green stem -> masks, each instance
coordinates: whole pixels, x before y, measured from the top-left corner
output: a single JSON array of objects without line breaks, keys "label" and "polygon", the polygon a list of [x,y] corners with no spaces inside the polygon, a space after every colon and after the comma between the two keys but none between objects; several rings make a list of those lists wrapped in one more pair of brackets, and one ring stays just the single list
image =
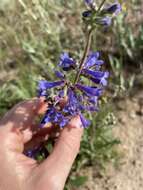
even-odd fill
[{"label": "green stem", "polygon": [[82,70],[85,63],[90,50],[91,43],[92,33],[93,29],[90,29],[88,33],[86,46],[85,47],[84,53],[82,58],[81,61],[78,72],[77,72],[74,83],[75,85],[79,80],[79,78]]},{"label": "green stem", "polygon": [[100,5],[97,11],[98,13],[100,11],[106,0],[103,0]]},{"label": "green stem", "polygon": [[[87,38],[87,42],[85,48],[83,56],[81,60],[81,61],[78,72],[77,73],[74,81],[74,85],[79,81],[80,75],[82,71],[84,65],[90,50],[91,43],[92,33],[93,29],[91,28],[89,31]],[[100,11],[106,0],[103,0],[100,5],[97,11],[98,13]]]}]

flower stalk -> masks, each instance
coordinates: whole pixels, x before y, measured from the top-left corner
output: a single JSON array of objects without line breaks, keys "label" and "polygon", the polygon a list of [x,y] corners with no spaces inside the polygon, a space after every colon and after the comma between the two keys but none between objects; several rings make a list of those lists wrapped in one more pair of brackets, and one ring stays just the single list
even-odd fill
[{"label": "flower stalk", "polygon": [[[96,51],[90,51],[92,39],[93,30],[98,27],[110,27],[113,16],[115,15],[117,16],[121,11],[121,6],[119,2],[112,3],[107,6],[103,6],[106,0],[102,0],[102,2],[96,10],[96,5],[95,0],[84,0],[88,8],[82,14],[82,18],[88,30],[87,32],[86,43],[81,60],[79,65],[76,64],[77,61],[72,58],[68,52],[63,52],[60,57],[58,67],[55,68],[54,73],[57,79],[53,82],[44,80],[39,81],[38,88],[38,97],[45,97],[48,103],[48,106],[43,118],[42,119],[39,127],[43,128],[49,126],[49,124],[53,126],[58,126],[59,128],[63,128],[67,126],[71,119],[77,115],[79,115],[82,123],[82,127],[86,128],[90,125],[90,121],[84,117],[84,113],[90,112],[95,112],[99,111],[98,101],[104,92],[105,88],[108,84],[109,72],[101,68],[104,62],[100,57],[100,52]],[[35,158],[37,152],[41,150],[41,146],[33,150],[28,153],[27,156]],[[85,81],[80,84],[80,79],[81,75],[90,81],[91,81],[90,85]],[[76,73],[74,81],[69,77],[69,73]]]},{"label": "flower stalk", "polygon": [[[39,81],[38,92],[39,97],[43,96],[46,97],[47,101],[50,100],[50,103],[47,109],[44,117],[41,122],[41,127],[44,127],[47,123],[51,123],[62,128],[66,126],[73,116],[80,115],[83,127],[87,127],[89,124],[88,120],[84,119],[84,113],[88,111],[93,112],[98,110],[98,100],[101,96],[104,90],[108,83],[109,72],[102,69],[104,62],[100,57],[100,53],[90,51],[92,39],[92,34],[94,29],[98,27],[107,27],[111,25],[113,15],[117,15],[121,10],[121,5],[117,2],[108,6],[103,7],[106,0],[102,0],[102,1],[97,10],[94,8],[95,2],[94,0],[85,0],[86,5],[89,6],[87,10],[83,12],[82,17],[87,29],[86,43],[81,60],[79,65],[76,64],[77,61],[72,58],[68,52],[64,52],[61,54],[58,66],[58,70],[55,70],[55,74],[58,80],[51,82],[43,80]],[[81,83],[80,82],[81,75],[91,81],[91,86],[87,85],[86,81]],[[69,77],[69,73],[73,74],[71,73],[77,71],[73,82]],[[59,109],[61,103],[67,96],[67,101],[63,108]],[[54,88],[54,90],[51,89]]]},{"label": "flower stalk", "polygon": [[90,49],[91,45],[92,35],[93,29],[91,28],[88,33],[87,37],[87,41],[83,55],[83,56],[80,63],[78,72],[77,73],[74,81],[74,85],[79,81],[80,75],[84,65],[86,61],[87,57],[89,54]]},{"label": "flower stalk", "polygon": [[106,1],[107,0],[103,0],[99,6],[98,10],[96,11],[99,12],[100,11]]}]

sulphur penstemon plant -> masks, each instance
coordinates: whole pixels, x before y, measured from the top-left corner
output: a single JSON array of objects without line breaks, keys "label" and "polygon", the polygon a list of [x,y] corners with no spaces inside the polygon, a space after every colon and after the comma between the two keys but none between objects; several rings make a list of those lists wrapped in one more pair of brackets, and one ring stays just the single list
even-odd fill
[{"label": "sulphur penstemon plant", "polygon": [[[92,0],[85,0],[87,10],[82,13],[82,17],[84,24],[86,27],[86,42],[84,51],[81,60],[77,61],[72,58],[68,52],[65,52],[61,54],[59,62],[55,69],[54,73],[58,80],[53,82],[44,80],[39,81],[38,90],[38,97],[44,97],[48,103],[48,107],[44,117],[41,122],[40,127],[44,127],[50,123],[53,127],[64,128],[68,124],[72,117],[79,115],[82,123],[82,127],[86,128],[90,125],[90,121],[85,118],[84,113],[87,112],[96,112],[99,110],[98,103],[99,98],[101,97],[107,85],[107,80],[109,76],[109,72],[102,69],[104,62],[100,57],[100,52],[91,52],[92,33],[99,27],[109,27],[112,22],[112,18],[118,14],[121,10],[121,6],[117,1],[114,3],[106,2],[106,0],[103,0],[99,6]],[[33,152],[29,151],[29,156],[34,156]],[[69,76],[73,76],[71,80]],[[84,78],[89,79],[84,81]],[[91,85],[89,87],[89,80]],[[64,104],[62,103],[64,100]]]}]

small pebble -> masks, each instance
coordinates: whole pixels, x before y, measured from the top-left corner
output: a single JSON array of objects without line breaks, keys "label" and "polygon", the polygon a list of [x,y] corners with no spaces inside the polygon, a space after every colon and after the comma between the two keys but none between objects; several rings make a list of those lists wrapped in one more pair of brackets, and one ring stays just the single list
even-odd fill
[{"label": "small pebble", "polygon": [[135,119],[137,115],[135,115],[137,114],[133,111],[129,113],[129,117],[132,119]]}]

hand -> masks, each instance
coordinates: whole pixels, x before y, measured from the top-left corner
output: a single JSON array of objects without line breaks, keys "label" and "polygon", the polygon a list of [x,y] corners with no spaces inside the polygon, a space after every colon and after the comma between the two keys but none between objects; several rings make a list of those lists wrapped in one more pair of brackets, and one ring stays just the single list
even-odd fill
[{"label": "hand", "polygon": [[23,153],[26,146],[33,146],[36,141],[37,144],[38,138],[35,142],[34,136],[38,134],[39,132],[34,132],[35,126],[35,120],[37,115],[40,114],[45,107],[46,106],[43,100],[37,99],[31,99],[33,100],[23,102],[17,105],[5,115],[3,119],[0,122],[0,172],[0,190],[63,190],[64,186],[72,165],[77,154],[79,150],[81,138],[83,131],[80,120],[78,116],[72,119],[68,126],[61,131],[57,141],[53,150],[49,157],[39,165],[36,160],[26,157]]}]

